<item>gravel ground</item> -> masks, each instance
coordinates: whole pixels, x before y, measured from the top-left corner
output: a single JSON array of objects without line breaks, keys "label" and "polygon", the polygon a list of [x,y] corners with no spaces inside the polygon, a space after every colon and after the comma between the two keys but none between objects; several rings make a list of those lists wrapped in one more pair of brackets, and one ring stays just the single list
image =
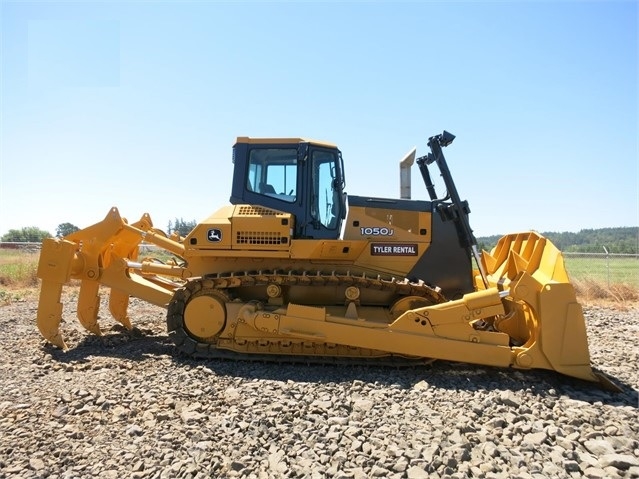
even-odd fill
[{"label": "gravel ground", "polygon": [[585,308],[592,361],[624,389],[621,393],[610,393],[587,383],[546,371],[517,371],[437,361],[429,366],[406,368],[281,364],[241,361],[195,360],[173,356],[173,347],[165,332],[165,311],[133,299],[130,311],[136,330],[128,333],[105,318],[101,322],[106,335],[100,338],[85,333],[74,318],[73,301],[66,302],[63,329],[71,349],[66,354],[44,343],[34,325],[37,301],[29,300],[0,307],[1,346],[0,405],[0,477],[25,478],[194,478],[227,477],[267,478],[280,477],[313,478],[639,478],[639,352],[639,308],[622,311],[600,307]]}]

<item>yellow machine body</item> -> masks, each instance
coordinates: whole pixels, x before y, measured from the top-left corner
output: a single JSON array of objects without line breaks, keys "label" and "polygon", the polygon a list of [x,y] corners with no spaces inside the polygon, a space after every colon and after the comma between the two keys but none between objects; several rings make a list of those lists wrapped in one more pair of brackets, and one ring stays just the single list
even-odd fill
[{"label": "yellow machine body", "polygon": [[[110,314],[127,328],[133,327],[127,311],[130,296],[167,308],[167,328],[180,352],[203,357],[260,355],[287,358],[429,358],[521,369],[546,369],[612,387],[608,380],[591,369],[584,316],[566,272],[560,251],[545,238],[534,232],[505,235],[491,252],[482,252],[473,268],[451,254],[448,237],[440,232],[448,215],[436,201],[413,209],[414,202],[355,198],[345,203],[333,236],[321,228],[332,231],[331,216],[314,213],[315,202],[309,202],[309,215],[316,214],[317,237],[311,237],[300,223],[302,215],[259,204],[233,204],[222,208],[196,226],[186,237],[168,236],[154,227],[148,214],[130,225],[114,207],[101,222],[62,238],[44,240],[37,273],[42,282],[37,317],[38,330],[49,342],[66,349],[60,326],[62,316],[61,291],[73,279],[81,281],[77,312],[81,324],[93,334],[101,334],[98,318],[100,291],[108,288]],[[281,145],[278,152],[304,141],[299,139],[261,140],[237,138],[251,159],[251,147]],[[168,261],[139,257],[141,244],[152,244],[175,259]],[[311,142],[309,149],[294,157],[298,166],[318,148],[323,152],[332,145]],[[447,263],[454,274],[429,270]],[[280,194],[274,201],[298,202]],[[450,286],[440,287],[430,279],[439,278]],[[233,182],[248,184],[237,172]],[[469,278],[455,283],[460,270]],[[467,210],[462,203],[457,212]]]}]

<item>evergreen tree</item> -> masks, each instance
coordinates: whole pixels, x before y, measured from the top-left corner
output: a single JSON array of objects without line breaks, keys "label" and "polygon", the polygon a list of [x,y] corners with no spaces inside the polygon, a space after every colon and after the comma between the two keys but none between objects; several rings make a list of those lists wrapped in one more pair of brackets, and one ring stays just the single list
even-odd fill
[{"label": "evergreen tree", "polygon": [[58,237],[63,237],[68,235],[74,232],[79,231],[78,227],[70,223],[63,223],[57,226],[56,235]]},{"label": "evergreen tree", "polygon": [[[541,234],[550,240],[560,250],[566,252],[591,253],[604,253],[604,246],[610,254],[639,254],[639,227],[614,227],[616,228],[584,229],[576,233],[572,232],[545,232]],[[501,236],[496,235],[492,236],[482,237],[477,238],[480,249],[485,249],[489,251],[493,248]]]},{"label": "evergreen tree", "polygon": [[190,221],[186,221],[182,218],[176,218],[173,223],[170,219],[167,228],[168,234],[172,234],[173,232],[177,232],[181,236],[187,236],[191,231],[198,223],[194,220]]}]

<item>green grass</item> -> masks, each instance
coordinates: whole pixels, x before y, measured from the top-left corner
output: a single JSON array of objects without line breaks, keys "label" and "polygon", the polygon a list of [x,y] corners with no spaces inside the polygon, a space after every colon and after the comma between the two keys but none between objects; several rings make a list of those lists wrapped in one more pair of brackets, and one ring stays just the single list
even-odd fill
[{"label": "green grass", "polygon": [[38,285],[38,279],[36,274],[39,255],[39,252],[35,252],[16,250],[8,250],[0,249],[0,304],[5,304],[21,300],[29,296],[32,296],[35,289]]},{"label": "green grass", "polygon": [[39,256],[39,252],[35,252],[16,250],[0,250],[0,286],[26,287],[37,286],[38,282],[36,274]]},{"label": "green grass", "polygon": [[608,258],[604,257],[584,257],[568,255],[564,255],[567,270],[572,280],[599,282],[607,286],[622,284],[633,286],[639,288],[639,259],[628,257],[620,257],[612,256]]}]

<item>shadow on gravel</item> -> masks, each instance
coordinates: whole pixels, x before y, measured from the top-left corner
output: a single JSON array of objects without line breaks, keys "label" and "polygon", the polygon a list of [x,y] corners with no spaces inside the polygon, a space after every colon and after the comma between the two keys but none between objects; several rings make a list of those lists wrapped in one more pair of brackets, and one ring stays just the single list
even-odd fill
[{"label": "shadow on gravel", "polygon": [[284,364],[269,362],[241,360],[195,360],[191,358],[175,357],[175,363],[194,366],[200,364],[208,368],[216,374],[247,379],[262,379],[282,381],[350,383],[356,380],[409,390],[421,383],[429,388],[436,388],[451,391],[526,391],[544,397],[552,397],[565,396],[571,399],[591,403],[599,402],[613,406],[627,406],[638,407],[639,396],[632,386],[615,381],[623,392],[614,392],[603,390],[597,384],[560,375],[552,371],[537,370],[523,371],[495,368],[443,361],[436,361],[431,364],[399,367],[371,364],[367,366],[363,365],[304,364],[300,363]]},{"label": "shadow on gravel", "polygon": [[103,336],[86,335],[76,344],[71,344],[69,350],[62,351],[48,344],[43,349],[57,362],[89,365],[93,356],[108,357],[130,361],[150,361],[169,357],[176,366],[191,369],[206,368],[208,374],[237,378],[314,383],[350,383],[357,381],[408,390],[418,385],[452,391],[526,391],[544,397],[565,396],[573,400],[617,406],[639,407],[639,394],[633,387],[614,378],[609,377],[623,391],[613,392],[602,389],[597,384],[561,375],[553,371],[539,370],[516,370],[442,361],[396,366],[385,364],[375,360],[366,363],[342,361],[335,364],[305,360],[294,362],[281,362],[263,357],[255,359],[244,356],[216,359],[188,357],[180,354],[166,334],[154,335],[152,331],[135,328],[131,331],[119,326],[115,326]]},{"label": "shadow on gravel", "polygon": [[63,351],[47,342],[44,346],[44,351],[52,356],[54,360],[64,363],[82,363],[89,362],[91,357],[98,356],[115,358],[134,361],[152,360],[160,356],[172,356],[176,353],[173,343],[166,335],[154,335],[152,331],[133,327],[131,331],[121,326],[116,325],[109,330],[104,332],[103,336],[88,334],[83,335],[78,343],[68,341],[69,350]]}]

